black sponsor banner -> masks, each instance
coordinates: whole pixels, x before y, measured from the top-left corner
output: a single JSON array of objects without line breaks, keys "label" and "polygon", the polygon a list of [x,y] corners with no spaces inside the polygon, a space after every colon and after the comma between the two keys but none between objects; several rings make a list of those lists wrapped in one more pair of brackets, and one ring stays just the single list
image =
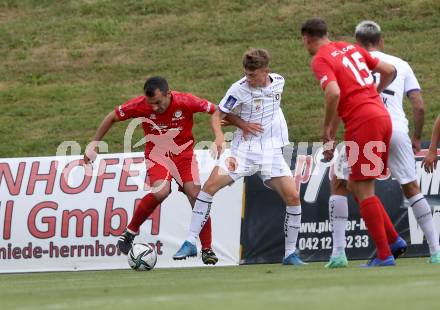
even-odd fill
[{"label": "black sponsor banner", "polygon": [[[241,238],[242,248],[241,264],[281,262],[284,255],[284,228],[285,206],[282,200],[277,193],[265,187],[259,177],[255,175],[245,179],[245,191],[246,199]],[[313,159],[311,148],[306,149],[303,155],[296,155],[296,149],[285,150],[284,154],[293,154],[291,159],[292,169],[295,173],[297,184],[301,184],[302,222],[297,246],[301,252],[301,257],[306,261],[327,261],[331,253],[332,243],[330,227],[328,219],[329,179],[329,168],[318,168]],[[398,232],[410,244],[406,256],[411,257],[429,255],[428,247],[421,231],[417,224],[397,182],[390,177],[385,176],[376,182],[376,193],[383,203]],[[346,234],[347,247],[346,251],[348,259],[368,259],[374,255],[374,245],[360,216],[358,206],[349,194],[349,218]],[[440,224],[440,206],[439,185],[440,173],[426,174],[420,167],[421,155],[417,160],[418,181],[429,203],[434,209],[434,219],[438,229]]]}]

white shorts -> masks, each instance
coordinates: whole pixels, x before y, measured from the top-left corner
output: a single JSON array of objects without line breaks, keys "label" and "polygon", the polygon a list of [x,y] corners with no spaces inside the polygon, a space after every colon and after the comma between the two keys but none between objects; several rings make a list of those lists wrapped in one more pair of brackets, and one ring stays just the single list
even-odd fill
[{"label": "white shorts", "polygon": [[261,152],[236,149],[231,149],[231,156],[222,156],[218,162],[218,166],[225,170],[231,178],[235,181],[242,177],[257,174],[264,183],[274,177],[289,176],[293,176],[289,166],[284,159],[281,148],[274,149],[268,148],[270,149],[265,149],[263,153]]},{"label": "white shorts", "polygon": [[412,148],[412,143],[409,137],[405,132],[397,131],[393,131],[390,143],[390,150],[389,155],[388,166],[391,172],[392,177],[396,179],[401,185],[407,184],[416,180],[416,163],[414,155]]},{"label": "white shorts", "polygon": [[[416,164],[411,141],[409,137],[405,132],[397,131],[393,131],[391,137],[389,154],[388,165],[391,172],[391,176],[397,180],[400,185],[404,185],[416,180]],[[334,173],[338,179],[348,180],[349,170],[348,164],[346,156],[345,147],[340,147],[335,158],[334,165]]]},{"label": "white shorts", "polygon": [[331,171],[337,178],[338,179],[347,181],[349,178],[350,171],[347,158],[345,144],[343,143],[339,143],[336,149],[333,161],[333,166],[331,170]]}]

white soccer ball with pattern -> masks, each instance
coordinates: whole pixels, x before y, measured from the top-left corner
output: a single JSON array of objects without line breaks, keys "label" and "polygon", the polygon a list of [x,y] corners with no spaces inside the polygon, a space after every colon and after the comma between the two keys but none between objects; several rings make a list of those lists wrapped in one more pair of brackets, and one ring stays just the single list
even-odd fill
[{"label": "white soccer ball with pattern", "polygon": [[157,260],[157,254],[153,246],[147,244],[139,243],[135,243],[131,249],[128,254],[128,262],[131,268],[137,271],[148,271],[154,268]]}]

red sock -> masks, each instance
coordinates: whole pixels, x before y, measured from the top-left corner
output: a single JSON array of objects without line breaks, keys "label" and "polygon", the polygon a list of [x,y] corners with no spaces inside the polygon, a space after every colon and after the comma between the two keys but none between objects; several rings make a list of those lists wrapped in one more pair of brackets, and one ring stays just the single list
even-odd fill
[{"label": "red sock", "polygon": [[360,205],[360,211],[361,215],[365,222],[371,237],[374,241],[376,245],[377,251],[377,257],[380,259],[385,259],[392,254],[391,253],[388,242],[385,230],[380,201],[377,196],[373,196],[363,200]]},{"label": "red sock", "polygon": [[392,244],[393,243],[397,240],[398,236],[398,234],[389,216],[380,200],[379,201],[382,213],[382,218],[383,216],[385,230],[388,242],[388,244]]},{"label": "red sock", "polygon": [[154,211],[156,207],[160,204],[154,196],[154,195],[150,193],[143,197],[141,201],[140,201],[135,209],[133,216],[130,223],[127,227],[130,231],[138,233],[140,227],[145,221]]},{"label": "red sock", "polygon": [[210,216],[202,229],[199,234],[200,242],[201,240],[202,249],[207,249],[211,248],[212,237],[211,224],[211,219]]}]

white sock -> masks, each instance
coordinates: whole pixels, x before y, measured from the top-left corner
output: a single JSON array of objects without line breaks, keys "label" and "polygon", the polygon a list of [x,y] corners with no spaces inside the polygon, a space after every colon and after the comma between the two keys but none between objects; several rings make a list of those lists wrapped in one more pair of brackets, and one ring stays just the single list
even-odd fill
[{"label": "white sock", "polygon": [[286,257],[295,252],[298,235],[300,229],[301,219],[301,205],[296,206],[287,206],[286,208],[285,225],[284,223],[285,233],[285,257]]},{"label": "white sock", "polygon": [[331,226],[333,243],[332,256],[337,256],[345,253],[346,242],[345,233],[347,225],[348,213],[348,202],[346,196],[338,195],[331,195],[329,199],[329,218]]},{"label": "white sock", "polygon": [[418,224],[421,228],[424,233],[426,239],[429,246],[430,252],[432,255],[440,250],[439,241],[439,235],[435,227],[434,223],[431,209],[422,193],[420,193],[408,199],[409,202],[412,208],[413,212]]},{"label": "white sock", "polygon": [[191,220],[189,236],[186,240],[194,244],[195,244],[201,230],[205,224],[209,217],[210,210],[213,198],[212,196],[202,191],[200,191],[192,211],[192,216]]},{"label": "white sock", "polygon": [[127,228],[125,229],[131,234],[136,235],[139,234]]}]

